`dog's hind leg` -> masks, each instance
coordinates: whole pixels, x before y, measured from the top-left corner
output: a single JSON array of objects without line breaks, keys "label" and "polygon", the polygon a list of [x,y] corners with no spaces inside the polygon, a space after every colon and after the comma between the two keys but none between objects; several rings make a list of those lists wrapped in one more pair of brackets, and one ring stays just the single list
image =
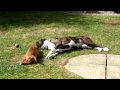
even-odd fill
[{"label": "dog's hind leg", "polygon": [[93,48],[89,46],[85,44],[84,44],[82,45],[81,45],[83,49],[90,49]]},{"label": "dog's hind leg", "polygon": [[[88,49],[95,49],[98,50],[100,53],[101,51],[109,51],[109,49],[107,47],[103,47],[94,43],[93,40],[90,38],[89,37],[82,36],[80,38],[81,41],[84,43],[83,46],[81,47],[86,48],[86,44]],[[89,47],[89,48],[88,47]],[[91,47],[91,48],[90,48]]]}]

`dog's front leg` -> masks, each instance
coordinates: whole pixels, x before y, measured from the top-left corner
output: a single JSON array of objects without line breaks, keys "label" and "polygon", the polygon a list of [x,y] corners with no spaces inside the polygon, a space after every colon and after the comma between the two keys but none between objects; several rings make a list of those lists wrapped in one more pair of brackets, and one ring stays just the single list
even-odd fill
[{"label": "dog's front leg", "polygon": [[54,53],[53,53],[49,56],[49,60],[51,58],[53,58],[57,55],[59,54],[56,52]]},{"label": "dog's front leg", "polygon": [[53,50],[50,50],[46,57],[45,58],[45,59],[49,59],[49,57],[53,52]]},{"label": "dog's front leg", "polygon": [[53,55],[51,54],[55,54],[56,50],[55,49],[51,49],[45,58],[46,59],[51,59],[49,58]]}]

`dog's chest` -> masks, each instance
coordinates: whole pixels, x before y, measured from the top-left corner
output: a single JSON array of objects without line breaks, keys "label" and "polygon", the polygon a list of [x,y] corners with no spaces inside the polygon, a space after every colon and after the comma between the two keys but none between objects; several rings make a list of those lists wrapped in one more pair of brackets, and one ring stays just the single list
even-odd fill
[{"label": "dog's chest", "polygon": [[54,49],[55,48],[55,44],[50,42],[48,44],[48,49]]}]

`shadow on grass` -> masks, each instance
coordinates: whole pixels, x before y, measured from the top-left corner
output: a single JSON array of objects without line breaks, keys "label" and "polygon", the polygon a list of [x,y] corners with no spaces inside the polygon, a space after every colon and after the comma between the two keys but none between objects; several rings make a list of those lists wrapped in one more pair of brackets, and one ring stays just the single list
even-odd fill
[{"label": "shadow on grass", "polygon": [[39,51],[38,59],[38,63],[42,65],[45,65],[43,63],[44,53],[41,51]]},{"label": "shadow on grass", "polygon": [[59,25],[59,24],[66,25],[87,25],[98,23],[99,20],[95,19],[93,19],[92,15],[88,20],[87,16],[79,16],[79,18],[76,14],[76,16],[74,15],[70,15],[66,14],[62,11],[13,11],[15,12],[11,11],[13,12],[7,11],[1,11],[0,14],[0,31],[4,31],[9,30],[10,25],[11,26],[18,27],[30,27],[34,25],[46,24],[55,23]]}]

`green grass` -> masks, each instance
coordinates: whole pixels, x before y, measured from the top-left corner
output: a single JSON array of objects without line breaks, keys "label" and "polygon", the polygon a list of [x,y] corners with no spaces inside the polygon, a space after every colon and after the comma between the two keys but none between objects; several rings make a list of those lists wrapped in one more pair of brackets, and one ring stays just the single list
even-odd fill
[{"label": "green grass", "polygon": [[[54,59],[45,61],[44,62],[45,65],[38,64],[34,65],[20,66],[18,63],[21,59],[30,45],[34,44],[35,42],[41,38],[51,38],[69,36],[74,36],[85,35],[91,37],[96,43],[104,46],[110,48],[109,54],[120,54],[120,46],[119,48],[120,40],[120,17],[118,16],[88,16],[68,15],[61,11],[57,12],[57,11],[52,12],[48,11],[33,11],[29,12],[0,12],[0,78],[3,79],[81,79],[83,78],[79,76],[69,72],[62,66],[58,65],[62,60],[71,58],[80,55],[84,54],[101,53],[105,53],[103,52],[98,52],[95,50],[79,50],[67,53],[64,53],[55,57]],[[12,49],[11,47],[15,45],[17,42],[20,46],[20,48]],[[49,52],[47,50],[43,50],[44,56]]]}]

